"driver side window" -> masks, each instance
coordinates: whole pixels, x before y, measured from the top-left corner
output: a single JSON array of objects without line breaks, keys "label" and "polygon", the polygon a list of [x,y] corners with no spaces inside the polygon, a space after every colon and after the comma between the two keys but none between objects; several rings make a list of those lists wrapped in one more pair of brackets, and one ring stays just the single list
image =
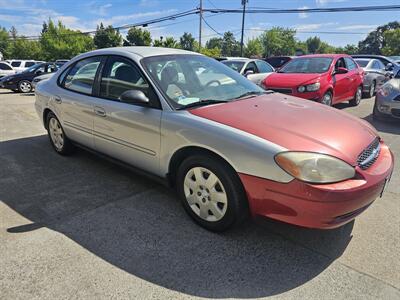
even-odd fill
[{"label": "driver side window", "polygon": [[129,61],[121,57],[110,57],[107,61],[101,77],[100,92],[100,97],[112,100],[120,101],[120,96],[125,92],[129,90],[138,90],[143,92],[149,99],[151,104],[156,104],[158,101],[156,96],[146,79],[142,75],[139,69]]},{"label": "driver side window", "polygon": [[344,58],[339,58],[336,63],[335,66],[336,71],[338,68],[346,68],[346,64],[345,63]]},{"label": "driver side window", "polygon": [[254,62],[250,62],[246,67],[245,71],[243,72],[246,73],[248,71],[253,71],[254,74],[259,72],[258,71],[258,70]]}]

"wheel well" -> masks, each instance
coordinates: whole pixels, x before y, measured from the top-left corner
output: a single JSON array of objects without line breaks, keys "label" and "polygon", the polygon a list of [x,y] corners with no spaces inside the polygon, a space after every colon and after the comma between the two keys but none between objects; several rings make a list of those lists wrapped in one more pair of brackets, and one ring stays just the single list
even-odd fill
[{"label": "wheel well", "polygon": [[232,171],[236,173],[235,169],[233,168],[231,164],[227,162],[224,158],[212,151],[201,147],[195,146],[189,146],[180,149],[174,153],[170,161],[169,165],[167,178],[170,185],[173,186],[175,185],[175,180],[177,173],[179,167],[182,162],[187,158],[194,155],[201,155],[210,156],[215,158],[221,161],[229,167]]},{"label": "wheel well", "polygon": [[43,123],[46,130],[48,129],[47,126],[47,117],[50,112],[52,112],[50,109],[46,108],[43,113]]}]

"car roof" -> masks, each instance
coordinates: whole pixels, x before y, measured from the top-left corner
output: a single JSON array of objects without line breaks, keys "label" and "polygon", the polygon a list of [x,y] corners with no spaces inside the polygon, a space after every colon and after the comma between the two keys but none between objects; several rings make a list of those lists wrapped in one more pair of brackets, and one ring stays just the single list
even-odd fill
[{"label": "car roof", "polygon": [[112,53],[114,54],[119,52],[122,54],[127,52],[133,54],[137,55],[143,58],[146,57],[165,55],[189,54],[196,55],[201,55],[201,54],[193,52],[180,49],[170,48],[157,47],[139,46],[130,46],[126,47],[117,47],[100,49],[89,52],[88,53],[96,54],[100,55],[102,54],[106,55]]},{"label": "car roof", "polygon": [[236,59],[232,59],[221,61],[224,62],[243,62],[256,61],[257,59],[242,58],[238,59],[240,58]]},{"label": "car roof", "polygon": [[306,58],[310,57],[311,58],[323,57],[332,58],[346,57],[350,57],[349,55],[345,54],[307,54],[309,55],[304,55],[293,58],[293,59],[304,58],[304,57]]}]

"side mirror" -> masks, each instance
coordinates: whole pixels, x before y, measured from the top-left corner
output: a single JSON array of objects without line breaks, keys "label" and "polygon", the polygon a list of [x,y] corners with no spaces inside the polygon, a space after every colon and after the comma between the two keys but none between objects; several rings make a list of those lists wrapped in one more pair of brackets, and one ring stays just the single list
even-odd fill
[{"label": "side mirror", "polygon": [[344,74],[348,73],[348,69],[343,67],[340,67],[336,69],[334,73],[335,75],[338,74]]},{"label": "side mirror", "polygon": [[394,67],[392,63],[388,63],[385,68],[386,71],[392,71]]},{"label": "side mirror", "polygon": [[254,74],[254,71],[252,70],[246,70],[244,74],[245,77],[249,77],[247,76]]},{"label": "side mirror", "polygon": [[121,94],[119,98],[121,102],[133,104],[145,104],[149,103],[149,99],[148,98],[142,91],[138,90],[127,90]]}]

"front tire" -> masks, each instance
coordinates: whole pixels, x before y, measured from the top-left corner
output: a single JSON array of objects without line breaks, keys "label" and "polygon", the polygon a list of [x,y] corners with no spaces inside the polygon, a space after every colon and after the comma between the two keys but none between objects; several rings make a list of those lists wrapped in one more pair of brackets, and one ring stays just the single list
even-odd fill
[{"label": "front tire", "polygon": [[18,83],[18,90],[22,93],[29,93],[33,91],[32,86],[31,82],[30,82],[26,80],[23,80]]},{"label": "front tire", "polygon": [[369,98],[371,98],[375,95],[376,87],[376,83],[374,80],[371,84],[368,95]]},{"label": "front tire", "polygon": [[49,112],[47,116],[46,122],[49,139],[52,146],[57,153],[61,155],[68,155],[72,153],[74,149],[74,146],[71,141],[67,138],[61,125],[59,121],[53,112]]},{"label": "front tire", "polygon": [[321,103],[328,106],[332,106],[332,100],[333,96],[331,92],[329,91],[327,92],[326,92],[322,98]]},{"label": "front tire", "polygon": [[211,156],[201,155],[195,155],[184,160],[180,166],[177,173],[176,184],[178,194],[186,211],[195,222],[208,230],[218,232],[224,231],[237,224],[241,223],[248,215],[248,202],[241,182],[236,172],[225,162]]},{"label": "front tire", "polygon": [[360,85],[357,89],[353,99],[349,101],[350,105],[353,106],[358,106],[360,104],[362,96],[362,88]]}]

